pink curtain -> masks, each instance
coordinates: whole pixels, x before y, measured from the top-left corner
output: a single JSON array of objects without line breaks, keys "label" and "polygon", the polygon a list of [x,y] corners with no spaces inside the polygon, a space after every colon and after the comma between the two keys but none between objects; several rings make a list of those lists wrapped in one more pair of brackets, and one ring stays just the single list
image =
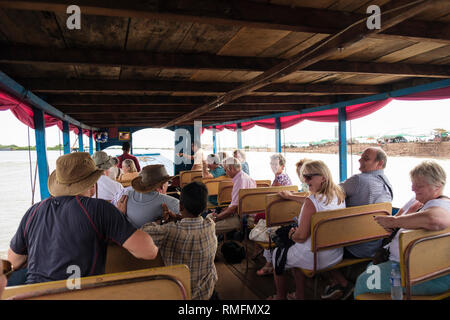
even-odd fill
[{"label": "pink curtain", "polygon": [[[33,116],[34,114],[32,108],[9,95],[0,91],[0,111],[10,110],[14,114],[17,119],[26,125],[35,130],[34,125]],[[62,132],[62,120],[46,114],[44,114],[45,123],[45,127],[50,127],[56,125]],[[75,126],[70,124],[68,129],[78,135],[78,128]],[[83,134],[89,136],[89,130],[83,128]]]},{"label": "pink curtain", "polygon": [[[450,98],[450,87],[444,87],[446,88],[435,89],[399,97],[385,99],[385,100],[369,102],[346,107],[347,120],[354,120],[368,115],[382,108],[392,101],[397,100],[417,101],[424,100],[437,100]],[[281,129],[285,129],[297,124],[305,120],[324,122],[338,122],[338,108],[310,113],[288,116],[280,118],[281,124]],[[255,125],[271,129],[275,129],[275,121],[273,117],[272,119],[267,119],[241,123],[242,127],[244,131],[254,127]],[[222,131],[223,129],[236,130],[236,124],[229,125],[216,126],[216,131]],[[206,129],[212,130],[212,126],[206,127]]]}]

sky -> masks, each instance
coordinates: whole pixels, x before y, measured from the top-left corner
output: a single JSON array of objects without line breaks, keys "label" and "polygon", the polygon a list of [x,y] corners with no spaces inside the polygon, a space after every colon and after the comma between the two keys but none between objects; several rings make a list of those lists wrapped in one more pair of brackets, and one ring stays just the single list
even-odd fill
[{"label": "sky", "polygon": [[[383,108],[363,118],[347,122],[347,138],[354,137],[375,135],[376,136],[400,133],[425,134],[431,133],[432,129],[439,128],[450,130],[450,99],[430,101],[393,101]],[[336,138],[336,131],[337,123],[325,123],[306,120],[296,125],[282,131],[282,142],[309,142]],[[28,127],[20,122],[10,111],[0,111],[0,145],[7,145],[14,144],[20,146],[28,146]],[[173,132],[163,129],[147,129],[136,132],[133,136],[134,147],[146,147],[157,148],[173,146]],[[242,137],[243,146],[262,146],[275,147],[274,131],[256,126],[252,129],[243,132]],[[236,132],[225,130],[217,133],[217,141],[219,148],[228,147],[236,147],[237,143]],[[47,146],[55,146],[62,142],[62,135],[57,126],[46,128],[46,136]],[[202,137],[202,144],[212,144],[212,131],[206,129]],[[30,144],[35,145],[34,129],[30,129]],[[71,133],[70,137],[71,145],[77,144],[75,135]],[[88,146],[88,137],[84,136],[84,145]]]}]

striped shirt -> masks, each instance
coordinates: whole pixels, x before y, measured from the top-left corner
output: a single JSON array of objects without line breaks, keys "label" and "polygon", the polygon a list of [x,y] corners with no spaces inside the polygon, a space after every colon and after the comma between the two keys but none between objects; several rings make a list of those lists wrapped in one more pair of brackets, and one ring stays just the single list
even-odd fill
[{"label": "striped shirt", "polygon": [[[354,175],[341,184],[346,194],[346,203],[347,207],[358,206],[377,203],[392,202],[393,197],[391,184],[385,175],[383,170],[377,170],[369,172]],[[360,258],[373,257],[377,249],[381,247],[382,241],[381,239],[345,247],[347,251]]]},{"label": "striped shirt", "polygon": [[166,266],[170,265],[185,264],[189,267],[191,275],[191,295],[193,300],[206,300],[210,298],[213,292],[216,282],[218,278],[214,262],[217,249],[217,239],[215,233],[215,224],[210,218],[204,219],[201,216],[196,218],[184,218],[176,223],[172,222],[164,225],[158,225],[154,223],[144,225],[141,229],[150,235],[158,248],[164,262]]}]

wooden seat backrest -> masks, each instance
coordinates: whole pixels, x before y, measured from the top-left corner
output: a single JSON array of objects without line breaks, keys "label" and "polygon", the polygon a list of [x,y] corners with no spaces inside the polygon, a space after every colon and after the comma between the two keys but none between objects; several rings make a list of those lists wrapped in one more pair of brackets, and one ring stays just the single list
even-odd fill
[{"label": "wooden seat backrest", "polygon": [[185,171],[180,171],[180,187],[182,188],[187,184],[188,184],[193,181],[195,180],[192,180],[196,177],[202,177],[202,170],[189,170]]},{"label": "wooden seat backrest", "polygon": [[429,231],[421,229],[415,230],[408,230],[401,232],[399,237],[400,259],[400,264],[402,275],[402,286],[406,287],[407,299],[411,297],[410,290],[410,286],[450,273],[450,227],[440,231]]},{"label": "wooden seat backrest", "polygon": [[221,205],[226,204],[231,202],[232,198],[233,181],[231,180],[224,180],[219,182],[218,191],[218,196],[217,201],[219,205]]},{"label": "wooden seat backrest", "polygon": [[149,260],[139,259],[135,257],[127,250],[121,246],[113,243],[109,243],[107,247],[107,252],[105,268],[105,274],[123,272],[164,266],[164,263],[159,252],[157,256],[154,260]]},{"label": "wooden seat backrest", "polygon": [[190,288],[190,273],[189,268],[185,265],[176,265],[173,266],[154,268],[114,274],[109,274],[80,278],[80,289],[69,289],[67,285],[68,280],[55,281],[10,287],[6,288],[1,299],[66,300],[175,300],[190,299],[191,295]]},{"label": "wooden seat backrest", "polygon": [[287,191],[298,192],[298,186],[277,186],[275,187],[263,187],[244,189],[239,190],[239,197],[238,212],[241,217],[244,215],[249,214],[263,212],[265,211],[265,196],[269,194],[275,194],[282,191]]},{"label": "wooden seat backrest", "polygon": [[256,183],[258,188],[263,187],[270,187],[272,183],[271,180],[255,180]]},{"label": "wooden seat backrest", "polygon": [[[303,203],[298,202],[293,200],[288,200],[283,198],[277,194],[270,194],[265,196],[265,209],[266,223],[267,227],[270,227],[284,225],[294,222],[294,217],[298,217],[302,207]],[[307,197],[309,193],[307,192],[297,192],[293,194],[295,195]]]},{"label": "wooden seat backrest", "polygon": [[224,181],[224,180],[228,181],[232,181],[229,177],[225,176],[219,176],[221,177],[213,178],[202,178],[202,182],[204,183],[208,190],[208,194],[209,196],[218,195],[219,189],[219,185],[220,181]]},{"label": "wooden seat backrest", "polygon": [[318,212],[312,215],[311,226],[311,249],[313,252],[325,249],[340,247],[382,238],[389,236],[389,233],[377,223],[372,217],[376,215],[386,215],[390,216],[392,211],[392,203],[379,203],[367,205],[351,207],[335,210]]}]

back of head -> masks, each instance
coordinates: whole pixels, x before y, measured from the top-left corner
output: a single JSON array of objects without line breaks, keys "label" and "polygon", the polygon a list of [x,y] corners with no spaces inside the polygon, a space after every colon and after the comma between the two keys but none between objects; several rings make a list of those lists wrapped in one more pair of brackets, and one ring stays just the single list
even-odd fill
[{"label": "back of head", "polygon": [[230,167],[232,167],[236,169],[236,170],[240,170],[242,166],[241,167],[241,163],[239,159],[232,157],[228,157],[223,161],[223,165],[226,169]]},{"label": "back of head", "polygon": [[237,159],[239,159],[241,163],[245,162],[246,161],[246,157],[245,152],[239,149],[237,149],[234,151],[234,155],[235,154]]},{"label": "back of head", "polygon": [[304,159],[300,159],[296,164],[296,172],[301,182],[302,181],[304,183],[301,171],[303,165],[307,162],[311,161],[313,160],[306,158],[302,158]]},{"label": "back of head", "polygon": [[188,184],[181,189],[180,201],[183,206],[191,215],[198,216],[204,212],[207,206],[208,191],[205,184],[195,181]]},{"label": "back of head", "polygon": [[125,159],[122,164],[122,167],[124,167],[124,166],[128,168],[129,168],[129,172],[137,172],[137,169],[135,164],[133,160],[129,159]]},{"label": "back of head", "polygon": [[270,157],[271,161],[278,161],[278,163],[280,166],[284,166],[286,164],[286,160],[284,156],[282,154],[276,153],[278,154],[274,154]]},{"label": "back of head", "polygon": [[124,142],[122,148],[123,151],[129,152],[131,147],[129,142]]},{"label": "back of head", "polygon": [[207,164],[215,164],[219,165],[221,162],[218,156],[214,154],[210,154],[208,155],[206,160]]},{"label": "back of head", "polygon": [[372,147],[370,148],[376,152],[375,162],[383,161],[383,165],[382,168],[385,169],[386,167],[387,160],[387,156],[386,152],[382,149],[378,147]]},{"label": "back of head", "polygon": [[411,180],[415,180],[417,178],[422,177],[427,181],[429,185],[440,187],[444,187],[446,183],[446,175],[445,171],[438,163],[434,161],[427,160],[422,162],[410,171]]}]

